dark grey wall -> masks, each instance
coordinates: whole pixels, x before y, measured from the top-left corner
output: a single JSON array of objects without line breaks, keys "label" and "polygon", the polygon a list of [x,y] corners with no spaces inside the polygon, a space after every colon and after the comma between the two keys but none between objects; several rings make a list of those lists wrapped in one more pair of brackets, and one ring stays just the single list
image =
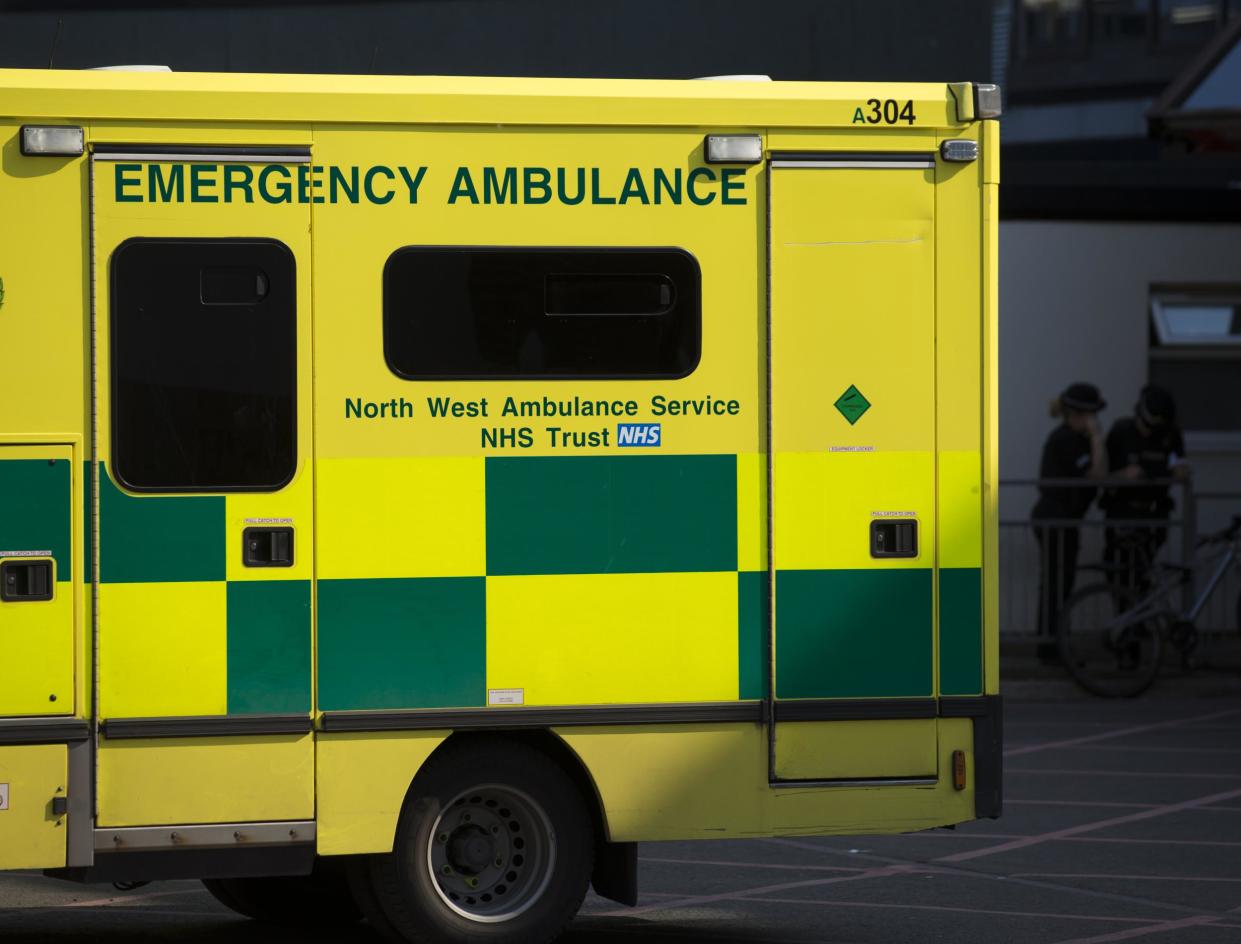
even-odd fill
[{"label": "dark grey wall", "polygon": [[764,3],[719,0],[367,0],[360,2],[154,3],[137,1],[0,2],[0,67],[79,68],[111,64],[158,63],[183,71],[526,75],[602,77],[679,78],[726,73],[766,73],[777,79],[983,81],[989,76],[990,0],[774,0]]}]

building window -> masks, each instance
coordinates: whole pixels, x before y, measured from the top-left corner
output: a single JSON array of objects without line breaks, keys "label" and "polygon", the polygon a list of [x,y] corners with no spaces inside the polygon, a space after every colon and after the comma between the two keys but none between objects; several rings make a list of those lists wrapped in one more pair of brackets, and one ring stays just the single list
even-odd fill
[{"label": "building window", "polygon": [[1221,20],[1221,0],[1155,0],[1157,9],[1157,35],[1160,46],[1200,46],[1214,34]]},{"label": "building window", "polygon": [[1147,42],[1150,35],[1152,0],[1092,0],[1091,37],[1093,41],[1106,43]]},{"label": "building window", "polygon": [[683,377],[699,362],[701,322],[699,266],[691,254],[676,248],[603,248],[405,247],[390,256],[384,272],[384,351],[389,368],[406,379],[634,379]]},{"label": "building window", "polygon": [[203,491],[278,490],[293,477],[296,459],[296,283],[294,255],[281,242],[259,239],[131,239],[118,247],[111,258],[111,472],[127,488],[138,491]]},{"label": "building window", "polygon": [[1189,431],[1241,431],[1241,285],[1153,286],[1150,303],[1151,319],[1150,380],[1168,389],[1176,398],[1181,425]]},{"label": "building window", "polygon": [[1017,23],[1021,57],[1028,59],[1057,58],[1080,55],[1086,50],[1088,25],[1084,0],[1018,0],[1018,14]]}]

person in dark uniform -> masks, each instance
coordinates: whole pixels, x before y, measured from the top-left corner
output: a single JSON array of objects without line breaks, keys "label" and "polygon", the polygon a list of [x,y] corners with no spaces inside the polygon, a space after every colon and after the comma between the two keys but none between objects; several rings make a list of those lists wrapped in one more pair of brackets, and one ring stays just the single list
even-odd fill
[{"label": "person in dark uniform", "polygon": [[[1079,529],[1065,523],[1083,518],[1095,495],[1095,487],[1084,484],[1040,486],[1038,500],[1031,513],[1035,535],[1041,549],[1038,628],[1038,655],[1041,660],[1053,662],[1058,659],[1056,635],[1061,607],[1074,587],[1080,541]],[[1102,434],[1097,415],[1106,405],[1096,386],[1086,383],[1073,383],[1051,402],[1051,416],[1062,420],[1044,443],[1039,473],[1040,479],[1101,479],[1107,471]]]},{"label": "person in dark uniform", "polygon": [[[1109,431],[1106,442],[1110,476],[1135,480],[1164,479],[1166,484],[1119,486],[1107,489],[1099,502],[1107,520],[1167,519],[1174,506],[1166,480],[1184,478],[1188,474],[1182,433],[1176,423],[1175,401],[1167,390],[1150,384],[1141,391],[1132,416],[1118,419]],[[1113,583],[1137,590],[1144,586],[1151,562],[1167,537],[1167,525],[1149,526],[1119,525],[1105,529],[1104,559]]]}]

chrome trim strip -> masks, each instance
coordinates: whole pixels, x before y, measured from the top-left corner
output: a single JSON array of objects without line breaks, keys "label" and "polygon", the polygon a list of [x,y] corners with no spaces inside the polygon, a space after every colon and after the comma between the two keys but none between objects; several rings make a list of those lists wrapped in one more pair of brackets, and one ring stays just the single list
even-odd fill
[{"label": "chrome trim strip", "polygon": [[96,852],[129,852],[171,849],[195,849],[298,845],[314,843],[317,833],[316,821],[312,820],[139,827],[99,828],[94,830],[94,848]]},{"label": "chrome trim strip", "polygon": [[934,160],[891,160],[887,161],[871,160],[773,160],[770,165],[775,168],[810,169],[929,169],[936,167]]},{"label": "chrome trim strip", "polygon": [[199,162],[265,164],[295,164],[310,163],[311,159],[310,154],[249,154],[237,151],[222,152],[190,151],[172,152],[136,151],[98,152],[93,157],[98,161],[121,161],[128,160],[146,162]]}]

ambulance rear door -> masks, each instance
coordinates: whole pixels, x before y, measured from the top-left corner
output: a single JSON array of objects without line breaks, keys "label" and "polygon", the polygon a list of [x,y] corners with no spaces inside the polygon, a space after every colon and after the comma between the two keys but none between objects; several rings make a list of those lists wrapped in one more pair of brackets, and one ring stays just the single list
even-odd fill
[{"label": "ambulance rear door", "polygon": [[770,252],[769,452],[775,720],[773,778],[794,781],[934,781],[938,771],[934,689],[935,407],[935,160],[932,145],[912,151],[773,151],[769,162]]}]

